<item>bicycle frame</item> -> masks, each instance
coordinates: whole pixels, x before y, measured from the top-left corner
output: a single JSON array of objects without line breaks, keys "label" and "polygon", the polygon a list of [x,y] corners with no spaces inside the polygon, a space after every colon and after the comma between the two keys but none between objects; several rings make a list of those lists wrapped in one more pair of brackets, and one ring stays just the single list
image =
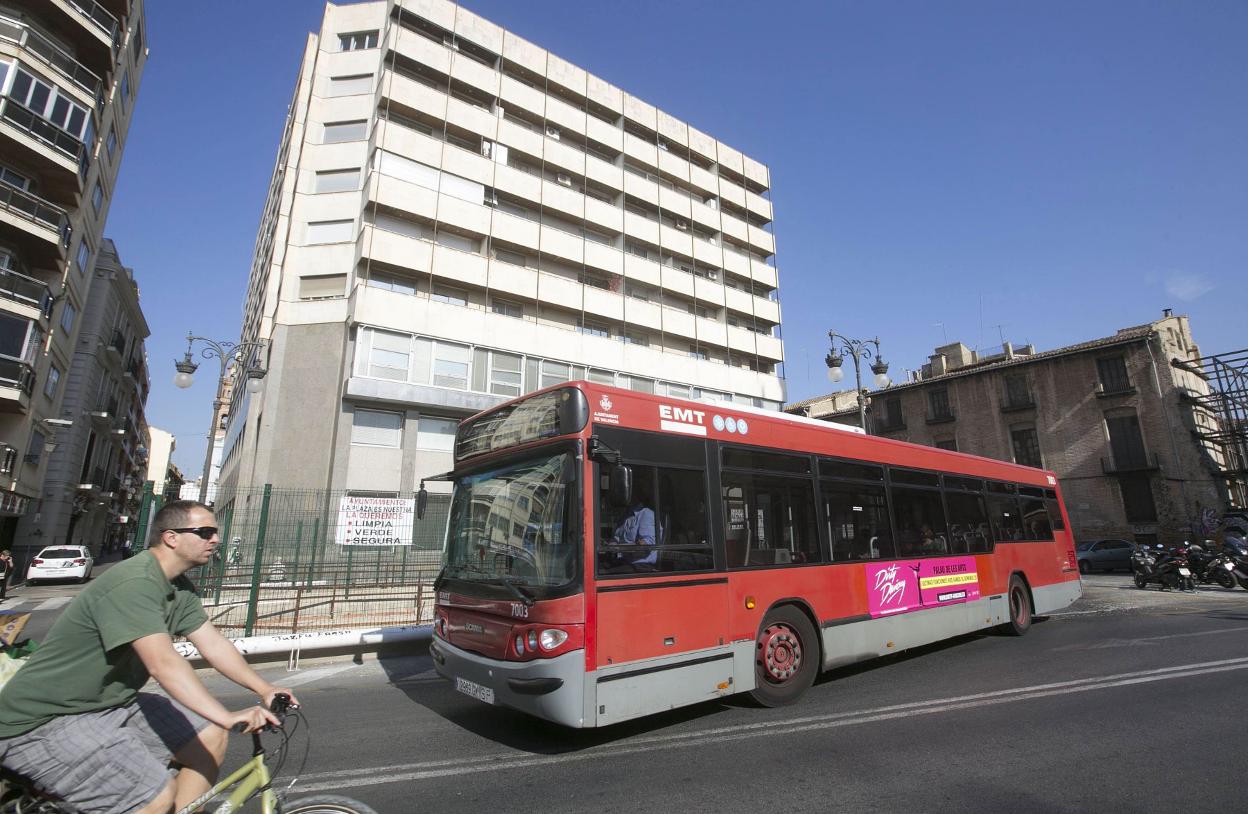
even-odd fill
[{"label": "bicycle frame", "polygon": [[278,814],[277,795],[269,786],[271,779],[265,760],[265,754],[260,745],[258,736],[253,735],[255,750],[252,758],[224,779],[218,782],[212,789],[183,808],[178,810],[177,814],[191,814],[209,802],[219,797],[232,787],[237,786],[224,802],[215,810],[215,814],[231,814],[240,810],[242,806],[257,790],[261,791],[261,814]]}]

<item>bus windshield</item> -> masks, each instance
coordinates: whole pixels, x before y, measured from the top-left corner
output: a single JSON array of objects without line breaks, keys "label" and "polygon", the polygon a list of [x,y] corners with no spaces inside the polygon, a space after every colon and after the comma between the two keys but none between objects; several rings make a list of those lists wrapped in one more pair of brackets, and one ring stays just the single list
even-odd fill
[{"label": "bus windshield", "polygon": [[[579,556],[574,542],[567,538],[570,529],[568,492],[575,474],[567,452],[507,465],[457,478],[450,513],[444,576],[451,579],[544,589],[566,585],[578,575]],[[532,592],[522,592],[532,599]]]}]

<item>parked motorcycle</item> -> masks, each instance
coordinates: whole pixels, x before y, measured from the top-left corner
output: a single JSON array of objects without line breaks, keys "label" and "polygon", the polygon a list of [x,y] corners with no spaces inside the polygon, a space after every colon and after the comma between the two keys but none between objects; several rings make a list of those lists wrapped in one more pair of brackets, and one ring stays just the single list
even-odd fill
[{"label": "parked motorcycle", "polygon": [[1223,553],[1234,565],[1233,575],[1241,587],[1248,589],[1248,545],[1237,539],[1228,537],[1223,546]]},{"label": "parked motorcycle", "polygon": [[1226,552],[1216,553],[1211,550],[1211,544],[1204,546],[1193,544],[1187,548],[1188,565],[1196,581],[1206,584],[1217,584],[1226,590],[1235,589],[1236,579],[1234,574],[1235,564]]},{"label": "parked motorcycle", "polygon": [[1134,579],[1137,588],[1144,589],[1151,583],[1157,583],[1162,590],[1176,590],[1195,591],[1195,580],[1186,560],[1187,551],[1183,548],[1166,549],[1159,543],[1154,550],[1142,545],[1138,546],[1132,557],[1132,564]]}]

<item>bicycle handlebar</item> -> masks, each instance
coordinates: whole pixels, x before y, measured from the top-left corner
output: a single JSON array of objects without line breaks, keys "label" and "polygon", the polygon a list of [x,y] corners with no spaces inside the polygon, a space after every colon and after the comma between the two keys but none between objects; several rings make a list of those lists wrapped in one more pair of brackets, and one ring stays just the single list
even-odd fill
[{"label": "bicycle handlebar", "polygon": [[[275,693],[270,706],[270,711],[280,718],[284,718],[292,709],[298,709],[298,705],[292,703],[290,695],[283,693]],[[232,731],[238,733],[244,733],[247,728],[247,724],[239,723],[232,726]],[[279,728],[268,723],[261,731],[274,732]]]}]

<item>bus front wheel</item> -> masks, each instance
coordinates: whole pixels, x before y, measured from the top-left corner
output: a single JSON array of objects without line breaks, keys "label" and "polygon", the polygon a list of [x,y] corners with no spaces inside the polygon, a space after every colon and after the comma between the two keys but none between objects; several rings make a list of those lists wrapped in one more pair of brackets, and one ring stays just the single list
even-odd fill
[{"label": "bus front wheel", "polygon": [[818,671],[819,649],[814,628],[806,616],[793,606],[784,606],[770,612],[764,622],[756,642],[756,688],[750,693],[755,701],[766,707],[776,707],[793,703],[811,686]]}]

